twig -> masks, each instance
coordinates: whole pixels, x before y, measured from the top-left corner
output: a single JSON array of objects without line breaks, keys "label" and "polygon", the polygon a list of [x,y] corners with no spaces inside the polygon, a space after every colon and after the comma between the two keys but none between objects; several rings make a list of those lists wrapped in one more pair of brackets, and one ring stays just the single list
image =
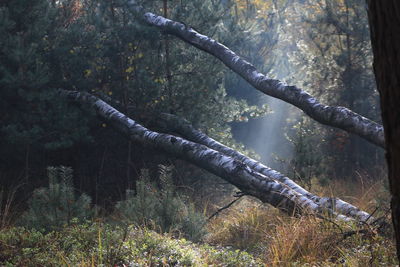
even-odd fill
[{"label": "twig", "polygon": [[367,223],[368,220],[378,211],[379,207],[376,207],[375,209],[368,217],[364,222]]},{"label": "twig", "polygon": [[237,192],[235,196],[237,198],[231,202],[227,205],[219,209],[207,219],[210,220],[224,210],[229,208],[230,207],[236,202],[241,199],[241,197],[245,196],[246,194],[242,192]]},{"label": "twig", "polygon": [[351,236],[357,234],[365,234],[372,233],[371,229],[357,229],[359,230],[348,231],[343,233],[343,239],[340,241],[342,241]]}]

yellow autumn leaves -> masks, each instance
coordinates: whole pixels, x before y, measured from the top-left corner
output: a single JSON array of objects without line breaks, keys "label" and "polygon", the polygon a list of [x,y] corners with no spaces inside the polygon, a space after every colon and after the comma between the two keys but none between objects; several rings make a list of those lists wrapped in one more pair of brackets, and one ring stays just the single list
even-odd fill
[{"label": "yellow autumn leaves", "polygon": [[93,71],[89,69],[85,69],[87,70],[84,70],[84,77],[86,78],[90,77],[90,76],[92,72]]},{"label": "yellow autumn leaves", "polygon": [[[128,43],[128,50],[133,51],[133,55],[129,56],[126,57],[127,61],[127,66],[124,72],[127,73],[126,80],[129,80],[129,74],[133,73],[136,69],[134,65],[133,65],[135,60],[140,59],[144,57],[144,55],[142,52],[138,52],[138,47],[132,43]],[[83,72],[84,78],[88,78],[95,73],[92,72],[95,70],[98,72],[107,68],[103,65],[94,65],[94,68],[90,69],[85,69]],[[102,46],[100,44],[96,44],[95,48],[100,49]],[[75,53],[74,49],[71,49],[70,51],[71,55]],[[157,80],[156,82],[162,83],[161,80]]]},{"label": "yellow autumn leaves", "polygon": [[252,5],[253,5],[259,10],[267,10],[271,8],[272,4],[270,1],[260,0],[237,0],[236,3],[239,9],[243,9],[247,8],[249,4]]},{"label": "yellow autumn leaves", "polygon": [[127,73],[131,73],[136,69],[132,66],[128,67],[125,71]]},{"label": "yellow autumn leaves", "polygon": [[274,8],[272,3],[270,2],[272,1],[258,0],[236,0],[236,5],[239,16],[244,14],[250,9],[255,8],[256,12],[257,12],[255,17],[258,18],[266,18],[268,13]]},{"label": "yellow autumn leaves", "polygon": [[167,81],[163,78],[156,78],[155,77],[154,82],[161,84],[165,83]]}]

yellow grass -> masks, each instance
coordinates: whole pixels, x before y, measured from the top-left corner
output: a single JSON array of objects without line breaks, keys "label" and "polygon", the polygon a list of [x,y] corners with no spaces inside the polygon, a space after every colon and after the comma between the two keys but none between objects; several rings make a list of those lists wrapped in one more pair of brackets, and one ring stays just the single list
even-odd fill
[{"label": "yellow grass", "polygon": [[[383,236],[376,234],[376,229],[368,229],[367,233],[354,234],[346,237],[345,233],[362,229],[355,224],[335,223],[310,216],[304,216],[300,218],[290,217],[255,200],[249,198],[241,200],[238,204],[211,221],[208,226],[210,232],[207,241],[212,244],[224,246],[229,246],[247,251],[262,259],[267,266],[395,266],[395,249],[393,241],[390,235]],[[382,181],[368,182],[359,179],[352,182],[346,181],[334,181],[326,187],[313,186],[322,196],[337,196],[369,212],[375,211],[377,205],[386,204],[373,215],[380,216],[385,214],[389,197]]]}]

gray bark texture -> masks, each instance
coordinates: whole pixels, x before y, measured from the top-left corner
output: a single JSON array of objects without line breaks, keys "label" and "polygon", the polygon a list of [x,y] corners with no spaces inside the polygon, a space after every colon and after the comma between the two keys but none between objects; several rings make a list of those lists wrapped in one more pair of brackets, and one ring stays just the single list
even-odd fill
[{"label": "gray bark texture", "polygon": [[291,215],[298,214],[311,214],[322,217],[327,216],[346,221],[356,220],[365,223],[372,218],[369,214],[341,200],[328,198],[319,198],[308,192],[283,175],[219,143],[193,128],[188,122],[170,114],[162,114],[156,119],[161,121],[160,125],[170,132],[176,132],[190,140],[173,135],[155,132],[148,129],[137,122],[129,118],[99,98],[85,92],[59,90],[61,95],[73,101],[92,106],[102,120],[106,121],[121,133],[131,140],[156,149],[161,150],[169,154],[185,160],[214,174],[234,185],[245,194],[255,197]]},{"label": "gray bark texture", "polygon": [[144,11],[142,7],[138,6],[134,0],[129,0],[126,5],[136,14],[149,25],[154,26],[166,33],[171,34],[192,45],[212,55],[220,60],[229,68],[243,78],[256,89],[270,96],[280,99],[297,107],[313,119],[323,124],[341,129],[351,133],[356,134],[372,143],[384,148],[384,131],[381,125],[366,118],[344,107],[324,105],[312,96],[298,87],[288,85],[276,79],[272,79],[261,73],[250,63],[240,57],[227,47],[213,39],[207,36],[201,34],[192,28],[182,23],[174,21],[152,13]]},{"label": "gray bark texture", "polygon": [[245,164],[253,171],[264,175],[279,182],[293,190],[299,194],[305,196],[323,209],[327,209],[363,222],[372,221],[376,220],[371,215],[344,201],[338,198],[320,197],[311,193],[284,175],[266,166],[260,162],[248,157],[241,153],[218,142],[195,128],[187,121],[174,115],[163,113],[160,116],[162,122],[168,126],[167,129],[171,130],[189,140],[193,142],[201,144],[220,152],[237,160]]},{"label": "gray bark texture", "polygon": [[[366,223],[374,222],[376,219],[366,212],[361,210],[353,205],[338,198],[324,197],[320,197],[311,193],[284,175],[266,166],[260,162],[248,157],[241,153],[231,148],[224,145],[208,136],[202,132],[194,128],[192,124],[186,120],[175,115],[166,113],[153,113],[149,115],[144,112],[133,109],[132,113],[139,117],[142,116],[142,118],[160,131],[177,134],[190,141],[207,146],[208,147],[235,159],[245,164],[254,172],[260,173],[284,185],[297,193],[306,197],[317,205],[328,214],[338,213],[350,218],[354,218],[358,221]],[[104,94],[100,94],[99,97],[112,104],[119,107],[122,105],[117,101]]]},{"label": "gray bark texture", "polygon": [[386,157],[388,165],[388,174],[390,189],[392,197],[391,201],[392,219],[395,232],[398,259],[400,260],[400,107],[400,7],[400,0],[367,0],[368,6],[368,14],[371,33],[371,40],[374,57],[374,71],[378,90],[380,94],[383,125],[385,130],[386,148]]}]

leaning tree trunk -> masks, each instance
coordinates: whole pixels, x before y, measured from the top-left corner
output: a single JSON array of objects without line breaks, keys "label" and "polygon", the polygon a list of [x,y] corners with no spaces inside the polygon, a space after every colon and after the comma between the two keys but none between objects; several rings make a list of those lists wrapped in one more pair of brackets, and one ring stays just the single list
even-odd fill
[{"label": "leaning tree trunk", "polygon": [[397,255],[400,262],[400,0],[368,0],[368,11],[371,34],[371,39],[374,56],[374,69],[378,90],[380,94],[381,100],[382,119],[385,132],[386,148],[386,156],[388,165],[390,189],[392,197],[391,203],[392,213],[392,219],[396,237]]},{"label": "leaning tree trunk", "polygon": [[[227,47],[215,40],[207,36],[201,34],[192,28],[186,25],[146,11],[138,4],[136,0],[127,0],[126,7],[128,8],[144,22],[159,29],[164,32],[175,36],[199,49],[204,51],[212,55],[220,60],[229,68],[247,81],[258,90],[270,96],[278,98],[297,107],[315,120],[323,124],[339,128],[348,132],[356,134],[370,142],[383,148],[385,144],[383,126],[368,119],[344,107],[324,105],[311,95],[296,86],[290,86],[276,79],[272,79],[261,73],[250,63],[240,57]],[[274,178],[299,193],[307,197],[315,203],[335,208],[339,211],[362,220],[368,220],[370,216],[351,205],[339,199],[324,198],[320,198],[309,193],[286,177],[253,160],[248,158],[244,158],[235,151],[229,151],[218,143],[214,142],[212,148],[218,150],[244,162],[255,171]],[[202,137],[190,134],[199,141],[204,140]]]},{"label": "leaning tree trunk", "polygon": [[[266,166],[260,162],[250,158],[235,150],[222,144],[196,129],[186,120],[175,115],[166,113],[150,113],[132,108],[129,110],[138,118],[147,122],[152,128],[156,128],[160,132],[177,134],[192,142],[204,145],[236,160],[248,166],[253,172],[261,174],[280,183],[313,202],[327,213],[337,213],[354,219],[360,222],[370,224],[375,222],[375,218],[370,214],[338,198],[324,197],[320,197],[306,190],[289,178],[282,174]],[[98,93],[99,97],[116,106],[121,107],[120,102],[104,94]]]},{"label": "leaning tree trunk", "polygon": [[204,145],[192,142],[182,138],[172,135],[155,132],[144,127],[137,122],[129,118],[100,99],[94,96],[84,92],[70,91],[60,90],[60,94],[70,99],[93,107],[98,115],[112,126],[131,140],[154,148],[183,159],[220,177],[235,186],[245,194],[255,197],[291,215],[298,214],[313,214],[322,217],[328,215],[341,220],[352,221],[353,219],[335,212],[331,209],[322,206],[318,204],[287,186],[273,179],[255,171],[242,162]]},{"label": "leaning tree trunk", "polygon": [[284,175],[266,166],[260,162],[248,157],[241,153],[233,149],[222,144],[196,129],[187,121],[174,115],[164,113],[159,115],[163,124],[167,125],[167,129],[181,135],[185,138],[189,140],[206,146],[233,158],[245,164],[255,172],[262,174],[279,182],[313,201],[323,209],[327,209],[332,210],[338,213],[355,219],[363,223],[374,222],[375,218],[366,212],[361,210],[354,206],[338,198],[324,197],[320,197],[311,193]]},{"label": "leaning tree trunk", "polygon": [[[345,220],[350,220],[347,216],[336,213],[333,209],[339,207],[345,208],[342,212],[348,208],[345,214],[354,217],[362,221],[368,220],[371,216],[344,202],[336,199],[315,197],[294,183],[286,177],[232,150],[205,136],[189,134],[195,143],[173,135],[157,133],[146,128],[116,110],[101,100],[89,94],[80,92],[62,91],[62,94],[74,100],[92,105],[103,119],[108,121],[118,130],[128,136],[131,140],[163,150],[168,153],[184,159],[222,178],[236,186],[246,194],[254,196],[261,200],[289,213],[300,212],[310,212],[320,215],[327,213]],[[145,11],[134,0],[127,0],[128,7],[140,15],[143,20],[167,33],[175,35],[188,43],[217,57],[227,66],[245,79],[257,89],[271,96],[281,99],[298,107],[312,118],[324,124],[340,128],[351,133],[354,133],[379,146],[384,147],[383,127],[358,114],[343,107],[332,107],[321,104],[313,97],[296,86],[290,86],[261,74],[254,66],[237,55],[227,47],[208,37],[200,34],[193,29],[185,25]]]},{"label": "leaning tree trunk", "polygon": [[215,40],[205,35],[199,33],[192,28],[182,23],[174,21],[146,11],[134,0],[128,0],[127,5],[134,13],[139,15],[139,18],[148,24],[157,28],[166,33],[171,34],[192,45],[197,48],[210,54],[222,61],[226,66],[243,78],[256,89],[272,97],[278,98],[299,108],[310,117],[323,124],[342,129],[350,133],[356,134],[374,144],[384,147],[384,138],[383,127],[379,124],[368,119],[344,107],[324,105],[311,95],[296,86],[290,86],[276,79],[272,79],[261,73],[250,63],[240,57],[227,47]]},{"label": "leaning tree trunk", "polygon": [[[256,162],[208,137],[199,131],[194,133],[202,138],[189,137],[199,142],[192,142],[174,135],[160,133],[149,130],[112,107],[100,99],[90,94],[83,92],[60,90],[60,94],[70,99],[93,107],[99,116],[131,140],[164,151],[169,154],[183,159],[220,177],[240,189],[244,194],[253,196],[289,214],[313,214],[319,217],[323,217],[327,215],[339,220],[350,221],[356,220],[363,223],[372,223],[368,221],[372,216],[358,209],[353,206],[338,199],[334,199],[335,203],[331,206],[324,204],[322,198],[319,202],[315,199],[308,198],[313,195],[302,189],[309,194],[304,194],[295,189],[301,188],[294,183],[288,186],[290,178],[281,179],[285,177],[265,166],[257,169],[254,164],[250,168],[246,163]],[[164,114],[160,118],[162,124],[166,125],[171,124],[166,116],[172,117]],[[175,127],[171,129],[189,136],[188,132],[183,131],[181,126]],[[338,214],[335,210],[335,206],[340,206],[344,214]],[[263,171],[264,167],[268,169],[267,173]],[[173,124],[177,122],[175,117]],[[192,127],[186,123],[186,127]]]}]

